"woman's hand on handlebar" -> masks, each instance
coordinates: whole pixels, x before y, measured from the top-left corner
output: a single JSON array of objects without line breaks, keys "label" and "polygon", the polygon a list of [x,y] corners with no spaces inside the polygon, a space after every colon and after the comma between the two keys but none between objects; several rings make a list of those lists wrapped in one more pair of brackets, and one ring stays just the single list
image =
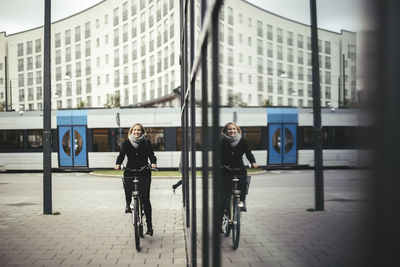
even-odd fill
[{"label": "woman's hand on handlebar", "polygon": [[120,168],[120,164],[119,166],[118,164],[114,166],[115,171],[116,170],[119,170]]},{"label": "woman's hand on handlebar", "polygon": [[252,163],[252,167],[254,168],[258,168],[258,164],[256,163]]},{"label": "woman's hand on handlebar", "polygon": [[151,168],[156,169],[157,168],[157,164],[153,163],[151,164]]}]

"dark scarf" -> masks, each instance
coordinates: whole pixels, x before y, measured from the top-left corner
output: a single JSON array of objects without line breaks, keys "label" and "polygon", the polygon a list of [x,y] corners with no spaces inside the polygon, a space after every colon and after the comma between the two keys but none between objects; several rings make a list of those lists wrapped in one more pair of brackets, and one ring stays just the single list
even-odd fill
[{"label": "dark scarf", "polygon": [[232,146],[230,147],[235,147],[239,142],[241,138],[241,135],[237,133],[233,136],[235,137],[231,137],[225,134],[223,134],[223,139],[224,139]]},{"label": "dark scarf", "polygon": [[139,145],[139,143],[146,139],[145,136],[145,135],[140,136],[142,137],[137,138],[132,135],[134,134],[131,134],[128,138],[130,142],[135,149],[137,149]]}]

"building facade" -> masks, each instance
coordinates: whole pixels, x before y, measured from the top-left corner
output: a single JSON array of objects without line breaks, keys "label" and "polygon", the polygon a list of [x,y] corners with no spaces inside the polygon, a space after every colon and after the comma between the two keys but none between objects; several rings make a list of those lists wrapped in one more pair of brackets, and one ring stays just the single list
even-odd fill
[{"label": "building facade", "polygon": [[[51,24],[51,84],[53,109],[134,105],[172,95],[174,89],[180,86],[180,11],[179,0],[104,0],[91,8]],[[242,0],[226,0],[222,8],[220,18],[221,105],[274,106],[312,106],[310,26],[268,12]],[[31,30],[9,35],[0,32],[0,102],[5,103],[7,83],[8,109],[43,110],[43,26]],[[356,34],[348,31],[337,33],[320,29],[319,37],[322,106],[335,106],[356,100]],[[160,106],[180,106],[178,98],[170,98]],[[200,1],[196,0],[196,25],[200,28]]]}]

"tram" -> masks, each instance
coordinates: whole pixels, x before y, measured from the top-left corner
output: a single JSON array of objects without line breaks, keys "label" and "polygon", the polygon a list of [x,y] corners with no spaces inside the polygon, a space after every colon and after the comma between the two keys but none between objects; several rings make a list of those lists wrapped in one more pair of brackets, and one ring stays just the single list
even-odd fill
[{"label": "tram", "polygon": [[[76,170],[112,168],[123,141],[127,136],[128,128],[135,122],[141,122],[147,130],[147,138],[151,140],[158,162],[158,167],[162,169],[175,169],[179,168],[181,140],[180,108],[122,108],[116,109],[62,110],[52,111],[52,169]],[[308,108],[220,108],[221,128],[226,122],[234,121],[240,126],[259,165],[265,168],[308,167],[314,166],[313,145],[312,109]],[[340,166],[355,167],[366,166],[371,155],[371,150],[366,143],[359,140],[360,133],[373,129],[370,117],[363,111],[358,109],[322,109],[323,165],[329,167]],[[42,170],[43,166],[43,111],[28,111],[24,112],[0,112],[0,170]],[[197,110],[198,124],[196,130],[197,167],[201,167],[201,111]]]}]

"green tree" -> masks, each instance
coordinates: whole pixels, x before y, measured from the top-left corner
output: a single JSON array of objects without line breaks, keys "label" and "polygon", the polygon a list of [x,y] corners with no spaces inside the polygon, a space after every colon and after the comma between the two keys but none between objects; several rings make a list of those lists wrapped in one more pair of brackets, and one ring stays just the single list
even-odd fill
[{"label": "green tree", "polygon": [[0,112],[2,112],[6,110],[6,106],[4,101],[2,102],[0,102]]},{"label": "green tree", "polygon": [[78,109],[82,109],[86,107],[86,102],[85,102],[81,100],[78,104],[77,107]]}]

